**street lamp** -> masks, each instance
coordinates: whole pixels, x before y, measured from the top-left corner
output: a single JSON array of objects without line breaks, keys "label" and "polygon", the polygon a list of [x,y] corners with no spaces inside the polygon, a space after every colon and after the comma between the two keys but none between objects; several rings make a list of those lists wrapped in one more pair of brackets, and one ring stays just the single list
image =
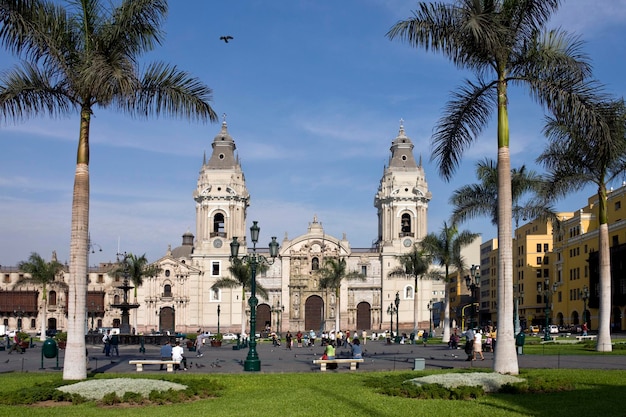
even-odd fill
[{"label": "street lamp", "polygon": [[401,338],[400,339],[399,328],[399,307],[400,301],[399,292],[397,292],[396,295],[394,303],[395,303],[396,319],[396,332],[395,343],[399,343]]},{"label": "street lamp", "polygon": [[[273,263],[278,254],[279,245],[274,236],[269,244],[270,260],[263,256],[256,253],[256,245],[258,241],[260,229],[257,221],[253,221],[253,225],[250,228],[251,240],[253,244],[252,254],[242,256],[241,261],[248,264],[251,270],[251,295],[249,300],[250,312],[250,333],[251,335],[248,354],[244,364],[244,371],[260,371],[260,362],[256,348],[256,309],[258,302],[256,295],[256,274],[257,266],[264,263],[270,265]],[[237,237],[233,237],[233,240],[230,245],[231,251],[231,259],[237,259],[240,245]]]},{"label": "street lamp", "polygon": [[588,323],[587,326],[588,328],[589,326],[588,320],[586,316],[587,306],[587,301],[589,298],[589,290],[587,286],[585,285],[582,290],[578,290],[580,291],[580,295],[583,301],[583,323]]},{"label": "street lamp", "polygon": [[[550,295],[556,293],[558,287],[556,281],[553,285],[551,290],[549,286],[549,280],[547,277],[545,280],[545,285],[543,290],[543,294],[545,299],[546,304],[545,309],[545,318],[544,337],[544,341],[550,341],[551,337],[549,331],[550,307],[549,300],[550,302]],[[541,291],[542,285],[540,282],[537,289]]]},{"label": "street lamp", "polygon": [[220,317],[221,309],[219,304],[218,303],[217,310],[217,334],[220,334]]},{"label": "street lamp", "polygon": [[[480,286],[480,265],[472,265],[470,269],[470,276],[465,276],[467,289],[471,291],[472,304],[477,304],[477,298],[476,293]],[[474,328],[474,313],[476,309],[471,309],[470,322],[470,328]]]},{"label": "street lamp", "polygon": [[521,331],[521,327],[519,313],[519,305],[520,301],[523,297],[523,291],[519,291],[519,283],[517,288],[516,288],[514,300],[514,311],[515,315],[514,320],[514,329],[515,335],[519,334]]},{"label": "street lamp", "polygon": [[432,300],[428,303],[427,307],[429,311],[429,332],[428,336],[431,337],[432,337],[432,314],[433,304],[433,300]]},{"label": "street lamp", "polygon": [[391,315],[390,316],[390,336],[388,340],[390,341],[392,339],[393,335],[393,317],[397,310],[397,309],[392,302],[387,309],[387,314]]}]

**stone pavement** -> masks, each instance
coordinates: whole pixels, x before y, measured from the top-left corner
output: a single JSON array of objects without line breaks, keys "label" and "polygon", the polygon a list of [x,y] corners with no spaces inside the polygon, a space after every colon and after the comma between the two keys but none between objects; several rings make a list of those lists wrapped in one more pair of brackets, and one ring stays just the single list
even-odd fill
[{"label": "stone pavement", "polygon": [[[413,370],[416,358],[424,358],[425,369],[478,368],[492,368],[493,354],[485,351],[485,361],[465,361],[466,356],[462,350],[450,350],[444,345],[419,345],[398,344],[386,345],[384,341],[369,341],[363,346],[365,362],[360,366],[359,371],[399,370],[406,371]],[[273,347],[271,343],[263,341],[257,344],[257,350],[261,365],[261,373],[290,372],[320,372],[318,366],[312,364],[312,360],[319,358],[322,354],[324,348],[320,346],[287,349],[283,346]],[[202,357],[196,357],[196,352],[187,352],[188,370],[178,372],[201,373],[245,373],[243,366],[249,349],[233,350],[231,344],[224,343],[222,347],[204,347]],[[527,355],[518,356],[520,369],[531,368],[626,369],[626,355],[588,356]],[[98,373],[109,372],[121,373],[136,372],[136,366],[127,364],[130,359],[158,359],[160,346],[146,344],[144,353],[139,352],[139,345],[120,346],[120,357],[106,357],[102,351],[102,345],[88,345],[89,371]],[[14,352],[8,356],[7,351],[0,351],[0,372],[61,372],[65,351],[60,349],[59,360],[59,369],[55,369],[57,364],[56,359],[43,359],[43,370],[42,363],[41,342],[37,340],[34,347],[26,350],[24,354]],[[144,373],[166,373],[154,365],[145,365]],[[337,357],[349,357],[349,348],[337,348]],[[349,365],[341,365],[338,370],[329,372],[349,372]]]}]

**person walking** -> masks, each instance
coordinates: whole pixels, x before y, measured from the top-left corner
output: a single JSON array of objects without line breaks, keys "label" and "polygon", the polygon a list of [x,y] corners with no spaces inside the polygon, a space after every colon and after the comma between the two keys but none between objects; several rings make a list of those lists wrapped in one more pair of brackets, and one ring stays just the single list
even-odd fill
[{"label": "person walking", "polygon": [[292,344],[292,336],[290,332],[291,331],[287,331],[285,338],[286,340],[286,345],[287,349],[291,350]]},{"label": "person walking", "polygon": [[116,357],[119,357],[119,336],[116,334],[112,334],[109,339],[110,351],[111,357],[115,352]]},{"label": "person walking", "polygon": [[103,335],[102,341],[104,342],[103,353],[105,353],[105,356],[110,356],[110,347],[111,349],[110,340],[110,330]]},{"label": "person walking", "polygon": [[[166,340],[160,350],[160,360],[163,361],[168,361],[172,360],[172,347],[169,340]],[[160,366],[160,370],[164,370],[164,366],[162,363]]]},{"label": "person walking", "polygon": [[483,331],[479,330],[475,333],[474,337],[473,350],[472,360],[476,360],[477,359],[477,355],[478,353],[482,361],[484,358],[482,350],[482,332]]},{"label": "person walking", "polygon": [[471,361],[473,357],[473,351],[474,337],[475,333],[472,329],[468,329],[464,334],[465,338],[466,336],[466,341],[465,345],[464,350],[467,355],[467,357],[466,361]]},{"label": "person walking", "polygon": [[204,339],[200,330],[198,330],[196,339],[194,344],[196,349],[196,356],[198,357],[202,357],[203,355],[202,349],[204,343]]}]

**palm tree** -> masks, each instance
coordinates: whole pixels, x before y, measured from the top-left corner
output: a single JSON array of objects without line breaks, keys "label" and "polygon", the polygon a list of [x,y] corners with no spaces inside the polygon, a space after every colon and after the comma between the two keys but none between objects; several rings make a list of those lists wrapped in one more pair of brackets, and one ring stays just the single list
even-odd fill
[{"label": "palm tree", "polygon": [[412,277],[414,281],[413,289],[414,289],[413,299],[414,303],[413,309],[414,313],[414,332],[417,336],[417,328],[419,324],[419,308],[418,285],[418,280],[423,277],[428,273],[432,260],[432,255],[419,244],[417,242],[412,248],[410,252],[402,255],[395,256],[400,265],[394,268],[388,273],[388,277]]},{"label": "palm tree", "polygon": [[[243,319],[245,317],[246,299],[245,295],[247,291],[251,291],[252,280],[251,282],[252,273],[250,264],[239,258],[233,258],[228,269],[232,276],[219,278],[212,286],[213,289],[224,288],[235,288],[242,287],[242,329],[241,333],[245,335],[245,328],[246,320]],[[266,289],[256,281],[256,293],[265,298],[269,297]],[[256,269],[257,274],[261,273],[267,270],[268,266],[264,263],[258,263]]]},{"label": "palm tree", "polygon": [[21,60],[15,68],[0,75],[0,112],[8,119],[19,121],[45,113],[54,117],[78,112],[80,121],[72,207],[70,246],[67,359],[62,378],[68,380],[85,379],[87,374],[84,329],[86,304],[89,215],[89,143],[91,119],[96,108],[115,108],[135,116],[145,117],[164,114],[202,121],[216,121],[217,117],[210,105],[212,91],[199,80],[173,66],[160,62],[149,64],[142,74],[139,69],[139,57],[160,44],[163,38],[162,26],[168,9],[166,0],[122,0],[114,4],[98,0],[81,1],[67,0],[67,8],[52,0],[34,0],[26,1],[0,0],[0,41],[5,48],[15,53]]},{"label": "palm tree", "polygon": [[586,79],[591,73],[590,66],[581,52],[581,43],[561,30],[544,31],[551,14],[558,9],[561,0],[457,0],[453,4],[420,2],[412,17],[393,26],[387,35],[390,39],[400,38],[415,47],[442,53],[460,69],[473,71],[476,75],[476,81],[467,80],[464,86],[454,92],[434,132],[432,159],[437,160],[441,177],[449,180],[461,160],[463,151],[479,136],[497,108],[498,234],[499,247],[498,258],[498,353],[494,361],[493,370],[500,373],[519,374],[519,368],[514,341],[513,314],[512,206],[508,112],[508,84],[526,86],[532,98],[551,109],[569,105],[572,112],[583,121],[588,120],[587,107],[587,90],[580,80]]},{"label": "palm tree", "polygon": [[[454,268],[458,278],[466,268],[464,260],[461,254],[462,248],[469,245],[481,235],[467,231],[459,232],[457,227],[453,222],[450,226],[445,221],[439,233],[440,234],[430,233],[423,238],[422,244],[426,251],[430,253],[434,261],[445,268],[443,278],[446,283],[450,282],[450,268]],[[449,286],[445,285],[444,312],[444,331],[442,341],[446,344],[450,339],[450,301]]]},{"label": "palm tree", "polygon": [[53,258],[50,262],[46,262],[39,254],[33,252],[27,261],[23,261],[18,264],[18,269],[23,272],[30,274],[29,278],[22,278],[19,283],[24,283],[33,282],[42,286],[42,302],[43,304],[41,322],[41,330],[40,341],[46,341],[46,330],[47,292],[47,285],[55,281],[55,277],[62,271],[63,265],[57,261],[56,257],[53,253]]},{"label": "palm tree", "polygon": [[545,132],[550,141],[548,147],[538,158],[538,162],[542,163],[550,173],[549,187],[546,191],[548,195],[558,198],[579,190],[591,183],[597,185],[598,205],[598,218],[599,292],[599,322],[596,351],[612,351],[612,345],[610,331],[611,307],[611,276],[607,203],[607,183],[622,175],[626,168],[626,107],[623,100],[599,101],[597,105],[598,120],[595,124],[582,123],[567,112],[558,112],[548,119]]},{"label": "palm tree", "polygon": [[[476,164],[476,175],[480,182],[476,184],[465,185],[455,190],[449,201],[454,206],[451,220],[453,224],[458,224],[470,219],[480,216],[488,216],[493,224],[497,225],[498,194],[497,183],[497,169],[495,161],[486,158]],[[517,226],[519,219],[542,217],[555,218],[553,210],[537,197],[541,194],[545,181],[542,176],[531,170],[527,170],[526,165],[511,169],[511,190],[513,206],[512,211],[512,216],[515,220]],[[529,194],[533,195],[520,206],[520,199]]]},{"label": "palm tree", "polygon": [[[133,286],[134,304],[137,304],[137,295],[138,287],[143,284],[143,278],[156,276],[160,271],[159,265],[149,264],[145,254],[139,257],[131,253],[127,253],[124,257],[123,261],[116,266],[112,272],[112,275],[117,276],[124,276],[132,282]],[[135,309],[134,320],[134,328],[137,329],[137,313]]]},{"label": "palm tree", "polygon": [[340,331],[340,310],[341,306],[340,299],[340,290],[343,279],[360,279],[364,280],[365,276],[359,272],[353,271],[348,272],[346,262],[344,258],[326,258],[323,267],[317,271],[320,277],[319,284],[319,289],[329,289],[334,290],[336,303],[335,318],[335,332]]}]

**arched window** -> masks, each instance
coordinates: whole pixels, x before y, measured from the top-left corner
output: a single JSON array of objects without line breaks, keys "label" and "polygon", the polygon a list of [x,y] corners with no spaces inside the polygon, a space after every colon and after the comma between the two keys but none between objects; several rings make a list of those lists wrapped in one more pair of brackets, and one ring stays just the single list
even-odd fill
[{"label": "arched window", "polygon": [[57,296],[56,291],[50,291],[48,297],[48,304],[52,306],[56,306],[57,304]]},{"label": "arched window", "polygon": [[413,287],[409,285],[405,287],[405,299],[412,299],[414,298],[414,294]]},{"label": "arched window", "polygon": [[402,236],[409,236],[411,232],[411,216],[407,213],[406,213],[402,215],[401,220],[401,230]]},{"label": "arched window", "polygon": [[120,299],[119,295],[115,295],[114,297],[113,304],[117,304],[116,305],[120,303]]},{"label": "arched window", "polygon": [[171,286],[170,284],[166,284],[165,286],[164,284],[164,291],[163,296],[166,297],[171,297],[172,295]]},{"label": "arched window", "polygon": [[225,225],[224,214],[222,213],[216,213],[213,218],[213,233],[211,233],[211,237],[219,236],[226,237],[225,232]]},{"label": "arched window", "polygon": [[318,270],[319,268],[319,259],[317,257],[313,257],[315,258],[312,258],[311,269],[314,270]]}]

